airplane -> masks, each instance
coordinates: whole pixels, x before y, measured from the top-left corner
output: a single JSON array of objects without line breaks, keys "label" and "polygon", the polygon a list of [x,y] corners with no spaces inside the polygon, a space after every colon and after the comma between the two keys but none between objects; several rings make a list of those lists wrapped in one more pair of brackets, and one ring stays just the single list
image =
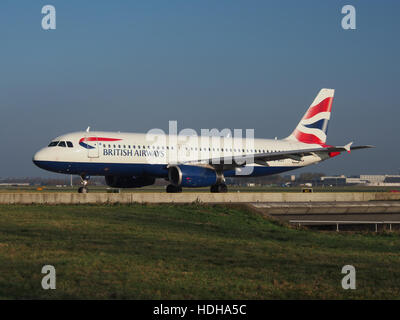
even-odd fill
[{"label": "airplane", "polygon": [[[104,176],[107,185],[114,188],[136,188],[154,184],[156,178],[163,178],[170,182],[165,191],[171,193],[182,192],[182,188],[209,187],[211,192],[216,193],[227,192],[226,177],[242,177],[272,175],[307,166],[335,157],[343,152],[374,147],[369,145],[353,146],[351,142],[343,146],[333,146],[326,144],[328,124],[330,118],[335,89],[321,89],[316,97],[292,133],[284,139],[251,139],[243,138],[240,145],[235,144],[233,137],[220,137],[218,145],[214,145],[210,139],[200,145],[190,139],[184,143],[179,142],[180,137],[176,135],[169,135],[160,142],[148,142],[156,137],[148,134],[93,131],[89,130],[62,135],[52,140],[47,147],[43,148],[34,154],[33,161],[36,166],[49,171],[80,176],[82,185],[78,190],[79,193],[88,193],[89,176]],[[177,157],[176,154],[183,154],[185,157]],[[242,174],[247,170],[250,174]]]}]

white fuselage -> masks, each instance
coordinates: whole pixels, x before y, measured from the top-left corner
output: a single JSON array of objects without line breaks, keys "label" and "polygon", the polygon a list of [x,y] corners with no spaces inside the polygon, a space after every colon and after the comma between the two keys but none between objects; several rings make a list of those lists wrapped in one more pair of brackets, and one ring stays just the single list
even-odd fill
[{"label": "white fuselage", "polygon": [[[118,174],[129,174],[129,169],[118,170],[118,166],[131,165],[133,175],[143,173],[159,177],[165,176],[167,166],[171,164],[201,161],[207,159],[237,157],[253,154],[305,149],[312,147],[318,148],[320,145],[313,145],[287,140],[265,139],[244,139],[239,140],[234,138],[182,136],[171,135],[161,136],[137,133],[95,132],[76,132],[57,137],[53,142],[58,142],[58,146],[49,146],[42,149],[35,154],[33,160],[38,166],[48,170],[63,173],[99,175]],[[322,156],[314,154],[297,159],[288,159],[268,161],[265,166],[254,164],[254,168],[261,167],[251,175],[264,175],[286,171],[316,163],[326,159]],[[266,170],[260,168],[271,168]],[[232,176],[231,172],[227,176]]]}]

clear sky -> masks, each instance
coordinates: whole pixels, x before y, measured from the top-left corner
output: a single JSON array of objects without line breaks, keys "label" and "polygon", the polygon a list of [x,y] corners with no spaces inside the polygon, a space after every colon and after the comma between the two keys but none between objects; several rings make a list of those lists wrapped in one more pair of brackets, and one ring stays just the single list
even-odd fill
[{"label": "clear sky", "polygon": [[[354,140],[355,144],[374,144],[377,149],[357,151],[293,173],[308,171],[324,172],[329,174],[398,173],[400,169],[399,127],[400,109],[398,94],[400,87],[400,0],[299,1],[189,0],[97,1],[53,0],[41,1],[1,0],[0,5],[0,154],[0,177],[47,176],[45,172],[35,167],[31,161],[34,152],[47,144],[53,138],[64,133],[86,129],[137,132],[146,132],[152,128],[168,129],[168,120],[177,120],[179,129],[192,128],[198,131],[202,128],[254,128],[256,138],[284,138],[292,131],[319,90],[324,87],[336,89],[328,136],[328,144],[342,145]],[[48,3],[56,7],[57,30],[44,31],[41,27],[41,8]],[[356,9],[356,30],[344,30],[341,26],[341,7],[351,3]]]}]

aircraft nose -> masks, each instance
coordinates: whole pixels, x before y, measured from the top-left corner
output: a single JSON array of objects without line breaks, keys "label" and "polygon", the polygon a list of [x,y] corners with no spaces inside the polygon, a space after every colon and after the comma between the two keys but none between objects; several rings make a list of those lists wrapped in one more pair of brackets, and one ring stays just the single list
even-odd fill
[{"label": "aircraft nose", "polygon": [[53,153],[54,153],[52,149],[47,147],[46,147],[34,153],[32,160],[35,165],[40,168],[48,171],[57,172],[61,172],[60,169],[55,162],[56,158]]},{"label": "aircraft nose", "polygon": [[41,168],[42,167],[41,165],[42,161],[46,161],[45,154],[45,153],[44,149],[40,149],[42,150],[37,151],[33,156],[32,160],[35,165]]},{"label": "aircraft nose", "polygon": [[33,159],[33,162],[37,162],[38,161],[42,158],[41,155],[41,150],[37,152],[33,155],[32,161]]}]

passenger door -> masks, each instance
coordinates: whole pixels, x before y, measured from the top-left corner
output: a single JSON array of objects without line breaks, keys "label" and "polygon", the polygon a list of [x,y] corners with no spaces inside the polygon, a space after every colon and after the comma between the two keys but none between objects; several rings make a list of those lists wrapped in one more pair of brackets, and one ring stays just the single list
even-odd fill
[{"label": "passenger door", "polygon": [[86,137],[85,138],[86,142],[88,145],[88,157],[91,158],[98,158],[99,156],[99,151],[98,138],[95,136],[91,135]]}]

